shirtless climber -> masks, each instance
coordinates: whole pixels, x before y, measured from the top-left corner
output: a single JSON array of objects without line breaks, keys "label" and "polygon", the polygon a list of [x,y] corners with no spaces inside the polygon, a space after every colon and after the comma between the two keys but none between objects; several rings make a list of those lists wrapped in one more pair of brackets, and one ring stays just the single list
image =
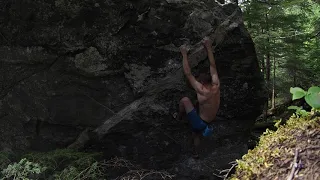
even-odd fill
[{"label": "shirtless climber", "polygon": [[200,74],[197,79],[192,75],[191,70],[189,66],[187,54],[187,50],[186,45],[182,45],[180,48],[181,53],[183,57],[183,67],[184,73],[191,85],[197,93],[197,98],[199,105],[198,114],[195,108],[191,101],[188,97],[184,97],[180,100],[179,107],[179,112],[177,115],[177,119],[181,120],[183,116],[187,116],[189,122],[192,127],[192,134],[194,146],[194,157],[197,158],[198,156],[198,149],[200,142],[200,136],[210,136],[213,130],[209,123],[215,119],[220,103],[220,84],[217,72],[214,58],[213,53],[211,41],[207,37],[203,39],[203,43],[206,49],[208,54],[208,58],[210,62],[210,74]]}]

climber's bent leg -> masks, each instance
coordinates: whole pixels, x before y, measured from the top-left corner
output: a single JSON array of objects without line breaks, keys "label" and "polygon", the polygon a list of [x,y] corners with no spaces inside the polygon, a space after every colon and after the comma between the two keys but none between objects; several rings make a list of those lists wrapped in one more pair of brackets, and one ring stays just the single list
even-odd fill
[{"label": "climber's bent leg", "polygon": [[179,112],[177,116],[177,119],[180,120],[181,120],[183,116],[184,116],[190,112],[194,109],[194,107],[191,101],[188,97],[184,97],[180,100],[179,105]]},{"label": "climber's bent leg", "polygon": [[189,122],[190,122],[192,129],[193,132],[199,133],[203,131],[207,126],[207,125],[201,118],[198,114],[194,106],[191,101],[188,97],[185,97],[181,99],[179,105],[179,113],[177,119],[181,120],[182,118],[182,116],[186,115]]}]

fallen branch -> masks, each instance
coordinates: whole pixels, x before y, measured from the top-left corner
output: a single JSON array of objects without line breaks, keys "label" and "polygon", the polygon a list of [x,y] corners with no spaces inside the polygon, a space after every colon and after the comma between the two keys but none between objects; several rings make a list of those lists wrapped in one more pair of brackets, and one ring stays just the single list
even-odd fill
[{"label": "fallen branch", "polygon": [[146,178],[147,177],[158,175],[161,176],[162,179],[172,179],[176,176],[171,174],[170,174],[167,172],[163,171],[147,170],[142,169],[140,170],[132,170],[117,178],[117,179],[124,180],[131,179],[138,180],[142,180]]},{"label": "fallen branch", "polygon": [[232,166],[228,171],[226,175],[225,173],[225,176],[224,180],[226,180],[229,176],[231,172],[238,164],[235,162],[233,162]]},{"label": "fallen branch", "polygon": [[291,180],[295,177],[294,176],[297,166],[297,161],[299,152],[297,148],[295,150],[295,154],[294,159],[292,164],[292,168],[290,173],[287,179],[287,180]]},{"label": "fallen branch", "polygon": [[[220,178],[223,178],[224,180],[228,180],[227,179],[234,168],[238,165],[237,162],[233,161],[229,163],[229,164],[233,165],[228,169],[227,169],[219,171],[219,175],[218,175],[214,173],[212,174]],[[222,175],[221,175],[222,173],[226,173]]]},{"label": "fallen branch", "polygon": [[127,170],[131,170],[138,167],[136,166],[135,166],[129,161],[122,158],[115,157],[115,158],[109,160],[104,162],[103,165],[107,166],[105,167],[119,168],[123,167],[129,169]]},{"label": "fallen branch", "polygon": [[138,166],[133,165],[130,161],[120,158],[116,157],[115,158],[108,160],[101,164],[104,166],[114,168],[127,168],[128,170],[128,172],[127,172],[121,176],[116,178],[118,180],[142,180],[152,175],[154,176],[157,175],[161,176],[162,179],[174,179],[172,178],[176,176],[168,173],[169,172],[164,171],[150,170],[142,169]]}]

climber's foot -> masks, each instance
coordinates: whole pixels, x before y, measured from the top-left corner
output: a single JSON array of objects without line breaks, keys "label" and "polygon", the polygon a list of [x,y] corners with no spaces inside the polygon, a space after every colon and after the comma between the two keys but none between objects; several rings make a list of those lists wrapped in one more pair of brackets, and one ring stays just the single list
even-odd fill
[{"label": "climber's foot", "polygon": [[197,159],[199,159],[199,154],[195,149],[195,147],[192,151],[192,158]]},{"label": "climber's foot", "polygon": [[176,112],[172,114],[173,118],[177,120],[182,120],[182,116],[177,112]]},{"label": "climber's foot", "polygon": [[173,118],[176,119],[177,119],[178,113],[176,112],[172,114]]},{"label": "climber's foot", "polygon": [[199,155],[197,154],[193,154],[192,157],[194,159],[199,159]]}]

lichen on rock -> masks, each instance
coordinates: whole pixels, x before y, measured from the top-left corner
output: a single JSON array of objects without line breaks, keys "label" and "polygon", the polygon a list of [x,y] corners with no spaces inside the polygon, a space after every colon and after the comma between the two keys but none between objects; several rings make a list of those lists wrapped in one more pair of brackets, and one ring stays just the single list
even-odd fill
[{"label": "lichen on rock", "polygon": [[146,80],[151,74],[151,68],[147,66],[143,65],[133,64],[125,64],[124,67],[130,72],[125,73],[125,77],[127,78],[131,85],[131,86],[135,93],[141,92],[139,90],[143,87]]},{"label": "lichen on rock", "polygon": [[77,68],[84,73],[89,74],[93,76],[98,76],[104,72],[108,67],[107,62],[107,60],[100,55],[96,48],[92,47],[89,47],[85,52],[78,54],[77,54],[74,59],[76,69]]}]

